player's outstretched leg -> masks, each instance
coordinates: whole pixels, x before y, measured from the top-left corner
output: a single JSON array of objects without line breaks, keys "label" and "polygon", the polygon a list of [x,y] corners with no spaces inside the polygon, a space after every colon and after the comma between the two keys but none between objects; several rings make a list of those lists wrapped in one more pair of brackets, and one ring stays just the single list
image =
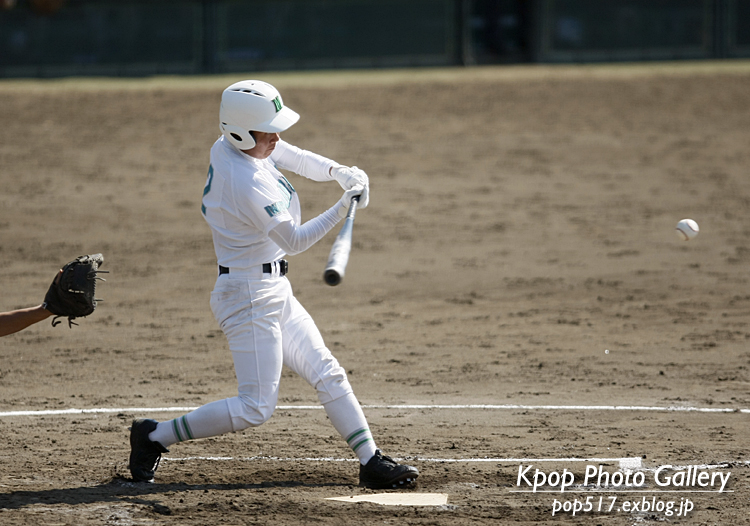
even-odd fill
[{"label": "player's outstretched leg", "polygon": [[168,452],[168,449],[158,442],[149,439],[149,434],[155,430],[158,424],[155,420],[145,419],[137,419],[132,422],[130,437],[131,452],[128,467],[135,482],[150,482],[154,479],[154,475],[159,463],[162,453]]},{"label": "player's outstretched leg", "polygon": [[415,482],[420,473],[415,467],[399,464],[390,457],[383,455],[381,451],[377,449],[374,456],[364,465],[360,464],[360,486],[375,489],[389,489],[403,487],[410,485]]}]

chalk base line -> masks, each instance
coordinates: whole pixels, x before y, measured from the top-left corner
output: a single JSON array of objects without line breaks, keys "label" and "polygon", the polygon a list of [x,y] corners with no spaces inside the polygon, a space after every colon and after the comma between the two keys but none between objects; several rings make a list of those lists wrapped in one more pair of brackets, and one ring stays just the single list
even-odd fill
[{"label": "chalk base line", "polygon": [[[647,412],[687,412],[710,413],[750,413],[750,408],[730,408],[678,406],[641,406],[597,405],[592,406],[582,405],[533,405],[511,404],[496,405],[480,404],[456,404],[452,405],[434,404],[364,404],[362,409],[429,410],[537,410],[566,411],[624,411]],[[82,409],[75,408],[61,409],[8,411],[0,412],[0,417],[33,416],[50,416],[117,413],[181,413],[193,411],[199,407],[176,406],[169,407],[86,408]],[[307,410],[323,410],[322,405],[309,405],[285,406],[277,406],[276,410],[284,411]]]}]

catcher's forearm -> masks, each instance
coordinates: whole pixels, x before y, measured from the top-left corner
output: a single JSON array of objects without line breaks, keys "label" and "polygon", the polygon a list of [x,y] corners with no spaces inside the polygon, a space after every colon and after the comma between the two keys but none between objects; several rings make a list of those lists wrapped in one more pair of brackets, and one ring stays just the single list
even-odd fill
[{"label": "catcher's forearm", "polygon": [[0,313],[0,337],[8,335],[19,331],[31,325],[39,322],[51,316],[52,313],[43,308],[41,304],[39,306],[2,313]]}]

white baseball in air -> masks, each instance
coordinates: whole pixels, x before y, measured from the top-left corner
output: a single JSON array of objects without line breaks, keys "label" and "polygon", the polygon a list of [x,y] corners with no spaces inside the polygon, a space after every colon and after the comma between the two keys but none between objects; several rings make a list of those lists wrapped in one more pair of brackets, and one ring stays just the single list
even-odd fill
[{"label": "white baseball in air", "polygon": [[676,230],[676,234],[681,240],[686,241],[694,238],[698,235],[699,231],[699,226],[694,220],[690,219],[682,219],[677,223]]}]

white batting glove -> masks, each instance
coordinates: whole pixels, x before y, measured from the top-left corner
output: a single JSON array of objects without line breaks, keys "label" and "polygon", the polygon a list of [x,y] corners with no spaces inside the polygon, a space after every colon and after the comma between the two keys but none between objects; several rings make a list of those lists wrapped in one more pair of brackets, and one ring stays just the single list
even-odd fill
[{"label": "white batting glove", "polygon": [[[338,208],[337,212],[339,216],[343,219],[347,216],[351,202],[351,199],[356,196],[360,196],[360,204],[362,201],[362,195],[366,187],[362,185],[356,185],[350,189],[345,192],[338,203]],[[359,203],[358,206],[359,209]]]},{"label": "white batting glove", "polygon": [[331,168],[331,174],[336,181],[341,185],[342,189],[347,190],[358,184],[365,185],[369,184],[369,180],[367,174],[362,170],[355,166],[349,167],[339,165]]},{"label": "white batting glove", "polygon": [[369,203],[369,179],[366,173],[362,170],[355,166],[349,167],[339,165],[332,168],[331,173],[334,178],[345,191],[351,189],[357,185],[363,185],[364,189],[361,195],[358,208],[365,208]]}]

